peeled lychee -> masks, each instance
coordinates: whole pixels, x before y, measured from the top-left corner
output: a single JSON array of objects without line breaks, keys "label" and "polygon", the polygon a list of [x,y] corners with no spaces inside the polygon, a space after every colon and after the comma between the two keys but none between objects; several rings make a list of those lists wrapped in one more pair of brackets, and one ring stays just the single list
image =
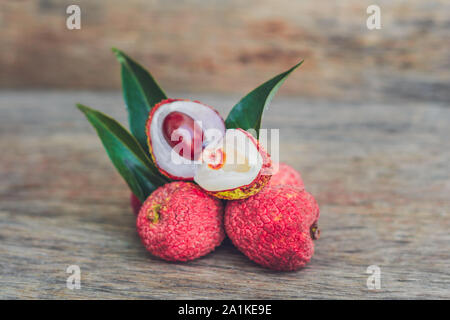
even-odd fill
[{"label": "peeled lychee", "polygon": [[254,196],[247,199],[228,202],[225,211],[225,229],[233,244],[250,259],[263,266],[274,270],[287,271],[297,270],[310,261],[314,251],[313,240],[317,239],[319,235],[317,224],[319,216],[319,208],[312,195],[295,187],[286,185],[268,186]]},{"label": "peeled lychee", "polygon": [[192,260],[205,255],[214,250],[223,241],[225,234],[223,228],[223,205],[220,200],[208,195],[200,188],[192,183],[178,181],[170,183],[156,189],[143,204],[137,219],[137,230],[143,243],[149,252],[156,256],[169,261],[185,261]]},{"label": "peeled lychee", "polygon": [[203,162],[198,168],[194,177],[194,181],[211,194],[219,198],[231,200],[247,198],[257,193],[267,184],[271,177],[271,162],[270,157],[251,134],[241,129],[228,129],[225,134],[224,138],[216,143],[209,145],[203,152]]},{"label": "peeled lychee", "polygon": [[174,180],[195,181],[200,187],[213,196],[224,199],[242,199],[254,195],[266,185],[272,173],[270,156],[260,146],[257,140],[249,133],[241,129],[225,129],[224,121],[216,111],[210,107],[196,101],[178,100],[168,99],[159,103],[152,108],[147,123],[147,131],[150,154],[161,173]]},{"label": "peeled lychee", "polygon": [[132,193],[131,192],[130,199],[130,204],[132,208],[134,214],[137,216],[142,206],[142,204],[140,200]]},{"label": "peeled lychee", "polygon": [[[290,166],[284,163],[278,163],[278,170],[274,170],[274,173],[271,178],[269,184],[270,186],[285,185],[290,185],[295,186],[304,191],[304,184],[300,173]],[[276,165],[273,166],[276,168]]]},{"label": "peeled lychee", "polygon": [[216,110],[199,102],[177,99],[168,99],[160,102],[152,108],[147,123],[146,128],[148,139],[149,150],[153,160],[161,173],[174,180],[193,180],[198,162],[205,145],[212,141],[218,140],[222,138],[225,132],[225,125],[223,120]]}]

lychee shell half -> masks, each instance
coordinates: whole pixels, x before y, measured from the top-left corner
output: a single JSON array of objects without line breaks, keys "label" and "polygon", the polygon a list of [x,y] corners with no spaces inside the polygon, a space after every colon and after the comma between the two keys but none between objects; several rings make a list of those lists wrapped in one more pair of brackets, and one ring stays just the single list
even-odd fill
[{"label": "lychee shell half", "polygon": [[227,203],[225,211],[225,227],[227,234],[237,248],[253,261],[269,269],[283,271],[293,271],[299,269],[309,262],[314,252],[313,240],[318,237],[317,221],[319,217],[319,208],[312,195],[295,187],[285,185],[281,186],[268,186],[254,196],[244,200],[231,201]]},{"label": "lychee shell half", "polygon": [[144,203],[137,218],[137,230],[142,242],[149,252],[156,256],[169,261],[186,261],[195,259],[210,253],[221,243],[225,236],[223,228],[223,205],[221,201],[208,195],[197,186],[192,183],[178,181],[170,183],[156,189]]}]

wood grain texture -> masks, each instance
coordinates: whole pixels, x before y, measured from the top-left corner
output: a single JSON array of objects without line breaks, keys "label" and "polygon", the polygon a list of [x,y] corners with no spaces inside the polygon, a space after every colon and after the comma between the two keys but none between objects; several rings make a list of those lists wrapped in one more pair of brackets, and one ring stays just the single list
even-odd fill
[{"label": "wood grain texture", "polygon": [[[406,97],[424,101],[431,100],[450,102],[450,2],[446,0],[413,0],[403,1],[381,0],[312,1],[272,0],[211,0],[207,1],[191,0],[95,0],[25,0],[19,1],[0,1],[0,88],[120,88],[119,67],[110,50],[113,46],[124,50],[148,67],[164,88],[202,92],[231,92],[243,94],[269,78],[305,59],[301,69],[292,75],[283,87],[286,92],[304,97],[316,97],[341,100],[392,97]],[[65,9],[75,2],[81,7],[81,30],[67,30]],[[380,5],[382,30],[371,31],[366,28],[367,7],[373,4]]]},{"label": "wood grain texture", "polygon": [[[241,254],[227,241],[213,253],[190,263],[167,263],[151,256],[142,246],[135,230],[135,218],[129,206],[127,188],[113,168],[92,128],[74,106],[74,102],[81,102],[109,113],[124,122],[126,117],[120,93],[0,91],[0,293],[0,298],[90,299],[95,298],[218,298],[282,298],[286,299],[325,298],[351,299],[412,298],[450,298],[450,139],[450,107],[433,103],[336,104],[325,101],[276,98],[265,115],[263,126],[281,129],[281,159],[301,171],[307,188],[320,203],[322,237],[316,243],[316,253],[305,269],[292,273],[279,273],[262,269]],[[196,98],[215,107],[225,114],[239,97],[178,94],[179,97]],[[377,264],[381,269],[381,290],[369,291],[366,286],[366,267]],[[66,289],[66,267],[75,264],[81,266],[81,290]]]}]

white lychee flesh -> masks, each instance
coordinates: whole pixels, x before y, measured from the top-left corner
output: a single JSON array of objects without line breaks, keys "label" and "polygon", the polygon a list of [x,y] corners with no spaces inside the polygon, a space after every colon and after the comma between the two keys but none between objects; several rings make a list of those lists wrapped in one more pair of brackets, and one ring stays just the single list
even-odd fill
[{"label": "white lychee flesh", "polygon": [[166,116],[173,112],[180,112],[186,114],[195,120],[195,122],[201,126],[204,135],[203,146],[207,145],[210,141],[216,141],[222,138],[225,132],[225,125],[223,120],[217,112],[210,107],[194,101],[177,100],[161,105],[154,113],[151,119],[149,134],[150,134],[152,153],[157,166],[175,178],[188,180],[193,178],[195,174],[198,161],[190,160],[183,157],[165,140],[162,134],[163,128],[163,123]]},{"label": "white lychee flesh", "polygon": [[[245,131],[233,129],[228,129],[225,134],[224,138],[207,146],[203,152],[203,161],[197,168],[194,181],[204,189],[213,192],[234,189],[251,184],[257,177],[263,165],[263,159],[254,140]],[[214,155],[213,160],[209,160],[209,155]],[[224,152],[225,156],[221,157]]]}]

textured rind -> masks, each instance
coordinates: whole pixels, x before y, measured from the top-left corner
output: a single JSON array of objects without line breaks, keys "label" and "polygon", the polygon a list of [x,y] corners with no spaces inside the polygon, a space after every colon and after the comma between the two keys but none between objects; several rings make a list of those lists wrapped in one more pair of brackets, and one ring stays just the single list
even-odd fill
[{"label": "textured rind", "polygon": [[284,163],[279,163],[278,171],[273,174],[269,184],[270,186],[285,185],[290,185],[298,187],[301,191],[305,189],[304,183],[300,174],[300,173],[290,166]]},{"label": "textured rind", "polygon": [[142,204],[138,198],[132,193],[130,195],[130,204],[132,208],[134,214],[137,216],[142,206]]},{"label": "textured rind", "polygon": [[238,249],[253,261],[267,268],[280,271],[294,271],[304,266],[311,258],[314,252],[313,240],[311,236],[311,227],[316,224],[319,217],[319,208],[313,196],[292,186],[268,186],[256,195],[247,199],[228,202],[225,211],[225,228],[229,237]]},{"label": "textured rind", "polygon": [[251,184],[229,190],[212,192],[207,191],[207,193],[215,197],[226,200],[230,200],[245,199],[250,197],[258,193],[268,183],[272,176],[264,175],[259,175]]},{"label": "textured rind", "polygon": [[[212,251],[221,243],[225,236],[223,225],[223,205],[220,200],[209,196],[194,184],[186,182],[172,182],[156,189],[144,203],[137,218],[137,230],[144,245],[150,253],[168,261],[186,261],[195,259],[205,255]],[[156,220],[154,215],[156,211],[158,215]]]},{"label": "textured rind", "polygon": [[249,133],[242,129],[235,129],[241,131],[245,133],[252,141],[256,146],[261,155],[263,160],[263,164],[261,169],[257,176],[252,183],[237,188],[226,190],[216,191],[212,192],[207,190],[207,193],[215,197],[226,200],[232,200],[245,199],[251,197],[259,192],[268,184],[271,179],[272,166],[272,162],[270,156],[263,148],[255,138]]},{"label": "textured rind", "polygon": [[[185,99],[165,99],[156,104],[151,110],[148,118],[146,124],[147,143],[149,148],[149,152],[153,161],[160,172],[162,174],[172,180],[192,181],[194,177],[188,178],[175,176],[164,170],[160,168],[154,156],[152,144],[150,132],[150,125],[155,112],[161,107],[166,104],[178,101],[189,101],[191,100]],[[193,100],[192,102],[198,103],[204,106],[208,107],[216,113],[219,117],[223,122],[223,120],[219,113],[214,108],[196,100]]]}]

